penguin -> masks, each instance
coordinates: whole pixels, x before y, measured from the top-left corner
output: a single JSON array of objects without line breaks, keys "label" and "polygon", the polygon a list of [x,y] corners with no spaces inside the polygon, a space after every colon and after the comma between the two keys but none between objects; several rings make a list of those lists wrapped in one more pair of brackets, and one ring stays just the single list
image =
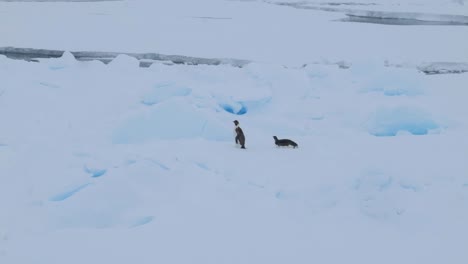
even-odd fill
[{"label": "penguin", "polygon": [[239,122],[238,120],[234,120],[235,127],[235,131],[236,135],[235,140],[236,144],[240,144],[241,145],[241,149],[245,149],[245,136],[242,129],[239,126]]},{"label": "penguin", "polygon": [[299,145],[295,142],[289,139],[279,139],[275,136],[273,136],[274,140],[275,140],[275,144],[278,146],[293,146],[293,148],[297,148],[298,146]]}]

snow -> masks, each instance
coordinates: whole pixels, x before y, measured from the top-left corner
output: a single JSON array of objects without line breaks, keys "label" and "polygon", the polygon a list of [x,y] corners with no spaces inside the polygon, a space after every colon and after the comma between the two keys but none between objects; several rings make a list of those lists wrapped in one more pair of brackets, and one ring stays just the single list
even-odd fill
[{"label": "snow", "polygon": [[[169,3],[136,0],[128,1],[79,3],[49,2],[0,2],[0,40],[0,46],[67,50],[60,58],[39,58],[37,62],[12,59],[0,54],[0,247],[0,263],[175,263],[439,263],[464,264],[467,260],[468,182],[466,157],[468,122],[466,56],[466,28],[462,26],[402,26],[336,22],[339,13],[290,8],[257,1],[177,1]],[[250,63],[237,67],[228,64],[210,65],[170,64],[155,60],[148,68],[140,67],[141,59],[122,53],[106,64],[99,60],[81,61],[74,57],[73,50],[116,52],[148,52],[190,57],[250,59]],[[246,136],[246,151],[234,143],[234,120],[238,120]],[[448,13],[459,2],[433,0],[420,7],[426,12],[443,3]],[[292,139],[299,144],[299,148],[279,148],[274,145],[273,136]],[[310,25],[310,32],[322,26],[324,35],[307,34],[305,25]],[[397,8],[413,12],[420,6],[408,3]],[[426,74],[422,68],[432,71],[457,74]],[[382,6],[396,2],[373,1]],[[343,40],[337,49],[335,40]],[[359,9],[376,6],[358,5]]]}]

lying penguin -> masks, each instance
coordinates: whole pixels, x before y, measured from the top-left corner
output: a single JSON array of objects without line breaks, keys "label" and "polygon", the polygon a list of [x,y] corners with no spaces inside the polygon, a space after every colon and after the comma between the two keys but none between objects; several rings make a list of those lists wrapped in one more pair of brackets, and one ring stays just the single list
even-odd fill
[{"label": "lying penguin", "polygon": [[275,140],[275,144],[278,146],[293,146],[293,148],[297,148],[298,146],[299,145],[295,142],[289,139],[279,139],[275,136],[273,136],[274,140]]}]

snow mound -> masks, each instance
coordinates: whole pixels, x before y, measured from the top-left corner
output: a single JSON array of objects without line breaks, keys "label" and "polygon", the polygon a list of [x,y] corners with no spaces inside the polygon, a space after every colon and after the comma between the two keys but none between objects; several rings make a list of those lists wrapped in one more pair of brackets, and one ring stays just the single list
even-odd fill
[{"label": "snow mound", "polygon": [[109,63],[109,67],[111,68],[124,69],[122,70],[129,69],[134,69],[138,68],[140,63],[139,60],[135,58],[128,55],[122,54],[120,54]]},{"label": "snow mound", "polygon": [[408,215],[414,215],[418,209],[415,205],[421,198],[422,187],[418,184],[407,180],[401,179],[398,175],[394,175],[374,169],[366,170],[356,181],[354,189],[358,198],[360,210],[362,214],[376,220],[387,221],[393,221]]},{"label": "snow mound", "polygon": [[421,95],[423,92],[422,83],[418,75],[415,75],[413,70],[407,69],[397,69],[385,68],[378,72],[374,72],[371,76],[373,77],[365,85],[363,91],[372,92],[377,92],[381,93],[386,96],[412,96]]},{"label": "snow mound", "polygon": [[91,177],[95,178],[103,176],[107,171],[108,170],[104,169],[91,168],[85,165],[84,168],[84,172],[91,175]]},{"label": "snow mound", "polygon": [[211,114],[215,111],[211,109],[203,109],[191,104],[184,98],[176,98],[157,105],[146,111],[141,112],[129,118],[119,127],[113,132],[113,142],[126,144],[131,143],[142,143],[151,140],[173,140],[187,138],[203,138],[213,140],[227,140],[231,137],[230,130]]},{"label": "snow mound", "polygon": [[72,53],[68,51],[65,51],[62,55],[61,57],[48,60],[47,62],[49,66],[49,69],[54,70],[60,70],[73,66],[77,64],[77,61]]},{"label": "snow mound", "polygon": [[406,107],[399,107],[395,108],[385,108],[379,109],[371,116],[368,126],[368,132],[375,136],[396,136],[399,132],[406,131],[414,135],[426,135],[432,130],[439,128],[439,125],[432,119],[430,115],[423,111],[417,109]]},{"label": "snow mound", "polygon": [[187,87],[179,86],[178,86],[174,84],[159,84],[154,87],[151,92],[150,92],[143,96],[142,103],[142,104],[150,106],[164,101],[172,97],[187,96],[191,93],[191,89]]},{"label": "snow mound", "polygon": [[132,214],[132,209],[137,203],[137,195],[133,193],[123,185],[119,184],[111,189],[106,187],[106,183],[98,184],[84,184],[68,191],[54,196],[50,200],[55,204],[51,204],[49,209],[50,214],[53,218],[50,224],[59,229],[68,228],[95,228],[128,227],[145,223],[138,219],[140,216]]}]

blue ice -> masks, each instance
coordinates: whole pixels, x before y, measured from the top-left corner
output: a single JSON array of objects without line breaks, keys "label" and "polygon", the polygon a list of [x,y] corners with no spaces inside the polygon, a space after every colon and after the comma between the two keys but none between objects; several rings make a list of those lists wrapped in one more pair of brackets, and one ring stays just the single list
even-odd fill
[{"label": "blue ice", "polygon": [[413,109],[403,108],[398,108],[394,109],[382,109],[377,111],[371,121],[369,128],[369,133],[375,136],[383,137],[386,136],[396,136],[399,131],[406,131],[414,135],[426,135],[431,130],[439,127],[428,115],[421,111]]},{"label": "blue ice", "polygon": [[226,112],[237,115],[243,115],[250,111],[257,109],[266,105],[271,101],[272,97],[270,96],[271,97],[267,97],[255,100],[237,101],[226,103],[220,103],[219,106],[223,108]]},{"label": "blue ice", "polygon": [[103,176],[106,172],[108,170],[104,169],[99,169],[89,168],[86,166],[84,166],[84,171],[89,174],[91,174],[92,177],[95,178]]},{"label": "blue ice", "polygon": [[379,73],[375,73],[370,81],[365,85],[364,90],[372,92],[382,92],[386,96],[414,96],[419,95],[423,93],[422,84],[420,80],[414,74],[411,70],[399,69],[391,69],[387,68],[383,72]]},{"label": "blue ice", "polygon": [[397,87],[399,88],[393,87],[384,87],[382,88],[371,88],[367,90],[370,91],[377,92],[381,92],[386,96],[415,96],[421,94],[421,92],[416,88],[405,88]]},{"label": "blue ice", "polygon": [[203,163],[198,163],[197,161],[196,165],[201,168],[205,170],[209,170],[209,169],[207,165]]},{"label": "blue ice", "polygon": [[286,198],[286,196],[283,192],[279,191],[275,194],[275,197],[280,200],[282,200]]},{"label": "blue ice", "polygon": [[181,97],[186,96],[190,94],[192,90],[190,88],[171,85],[172,84],[163,84],[165,85],[156,86],[154,90],[150,93],[144,96],[141,102],[141,103],[145,105],[150,106],[157,104],[166,100],[172,97]]},{"label": "blue ice", "polygon": [[153,221],[154,217],[152,216],[145,216],[147,217],[142,217],[142,218],[137,220],[131,227],[136,227],[144,225],[149,223]]},{"label": "blue ice", "polygon": [[221,107],[227,112],[232,113],[230,114],[242,115],[247,113],[247,108],[243,104],[239,102],[240,106],[241,105],[240,109],[236,110],[232,105],[226,104],[220,104]]},{"label": "blue ice", "polygon": [[72,188],[72,189],[56,195],[51,197],[49,200],[52,201],[56,202],[59,201],[63,201],[69,198],[78,192],[90,185],[92,183],[87,183],[74,188]]},{"label": "blue ice", "polygon": [[257,110],[255,109],[263,107],[272,101],[272,97],[270,96],[255,100],[247,100],[239,102],[242,104],[240,105],[242,105],[251,112],[254,110]]},{"label": "blue ice", "polygon": [[122,122],[115,130],[112,134],[112,141],[116,144],[120,144],[143,143],[149,140],[159,139],[169,140],[200,137],[212,140],[231,140],[223,123],[216,119],[207,111],[197,109],[192,105],[182,100],[169,103],[164,102],[153,107],[148,111],[139,113]]}]

